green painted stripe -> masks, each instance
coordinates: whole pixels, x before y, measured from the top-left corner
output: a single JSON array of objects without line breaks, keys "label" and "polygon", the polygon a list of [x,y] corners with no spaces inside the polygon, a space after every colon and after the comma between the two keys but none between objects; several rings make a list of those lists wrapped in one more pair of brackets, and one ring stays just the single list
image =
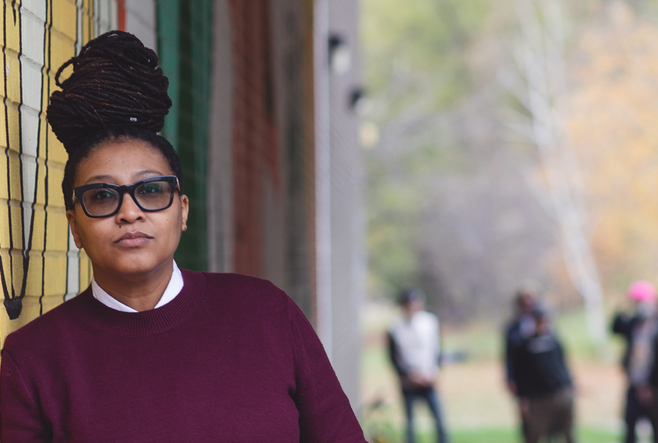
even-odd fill
[{"label": "green painted stripe", "polygon": [[212,1],[208,0],[183,1],[177,0],[165,0],[158,2],[158,46],[162,68],[170,80],[170,94],[173,104],[172,109],[167,117],[163,134],[175,145],[180,157],[183,170],[185,192],[190,200],[190,213],[188,221],[188,230],[184,233],[176,255],[177,262],[184,268],[195,270],[206,270],[208,266],[207,207],[207,174],[209,132],[208,127],[212,47]]}]

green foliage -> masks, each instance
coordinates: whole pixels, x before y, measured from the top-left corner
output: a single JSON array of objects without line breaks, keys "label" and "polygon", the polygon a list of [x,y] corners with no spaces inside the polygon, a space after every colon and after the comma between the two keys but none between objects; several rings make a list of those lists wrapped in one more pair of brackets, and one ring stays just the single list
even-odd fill
[{"label": "green foliage", "polygon": [[[478,428],[474,429],[448,429],[451,442],[456,443],[521,443],[522,441],[518,430],[511,428]],[[576,434],[580,443],[610,443],[615,441],[619,441],[621,437],[619,432],[609,430],[595,429],[587,427],[580,427],[576,429]],[[381,434],[385,440],[379,440],[389,443],[404,441],[404,430],[389,423],[373,428],[375,431],[383,430]],[[430,443],[436,441],[433,432],[420,432],[416,434],[416,441],[420,443]]]},{"label": "green foliage", "polygon": [[417,212],[417,194],[412,187],[398,186],[394,183],[383,181],[380,186],[374,188],[369,197],[371,203],[368,214],[369,229],[367,241],[370,253],[369,266],[373,274],[377,276],[373,283],[375,292],[394,295],[400,288],[410,284],[411,276],[417,271],[417,257],[409,245],[414,243],[416,234],[414,218]]},{"label": "green foliage", "polygon": [[[457,430],[451,434],[453,443],[480,443],[484,442],[491,443],[507,443],[522,442],[517,429],[497,428],[495,429],[473,429]],[[618,441],[620,437],[618,432],[581,427],[577,429],[578,441],[582,443],[609,443],[614,441]]]},{"label": "green foliage", "polygon": [[[555,314],[554,322],[556,331],[564,346],[567,359],[571,361],[575,359],[595,361],[602,357],[601,352],[602,350],[606,355],[612,352],[612,348],[601,350],[596,345],[590,338],[587,328],[587,322],[585,313],[583,309],[578,309]],[[610,347],[610,342],[606,344]]]},{"label": "green foliage", "polygon": [[465,55],[472,40],[472,36],[480,27],[487,11],[487,0],[407,0],[403,2],[395,0],[363,0],[362,5],[362,41],[364,46],[365,74],[369,89],[374,96],[384,92],[392,97],[389,103],[391,116],[420,99],[428,99],[434,108],[440,108],[455,102],[468,90],[469,74]]},{"label": "green foliage", "polygon": [[658,16],[658,3],[655,2],[655,0],[634,0],[633,4],[637,13],[645,17],[655,20]]},{"label": "green foliage", "polygon": [[[407,0],[403,2],[395,0],[362,0],[361,40],[364,48],[364,68],[368,91],[376,109],[368,118],[384,130],[403,121],[409,121],[409,112],[416,113],[411,119],[434,115],[454,104],[468,93],[470,82],[468,49],[479,30],[488,11],[489,0]],[[366,153],[368,211],[370,276],[371,293],[394,295],[401,287],[418,283],[418,262],[417,251],[420,211],[427,196],[426,182],[442,170],[455,165],[455,155],[450,154],[450,150],[458,150],[457,146],[441,146],[436,137],[428,136],[426,122],[420,129],[408,131],[386,153],[376,148]]]},{"label": "green foliage", "polygon": [[488,443],[511,443],[520,441],[519,432],[513,429],[500,428],[502,429],[473,429],[457,430],[451,434],[453,443],[481,443],[485,441]]},{"label": "green foliage", "polygon": [[[503,351],[502,347],[503,343],[502,327],[496,324],[484,322],[480,320],[470,325],[466,325],[458,330],[445,332],[443,336],[443,345],[446,350],[466,352],[470,360],[483,361],[489,361],[499,359]],[[586,361],[599,361],[602,356],[600,348],[589,338],[585,313],[582,308],[553,313],[553,322],[556,333],[564,345],[566,356],[569,361],[577,360]],[[619,355],[618,343],[609,339],[604,350],[604,357]]]},{"label": "green foliage", "polygon": [[[422,238],[424,216],[432,210],[441,214],[441,193],[460,196],[447,185],[437,191],[437,177],[449,175],[460,178],[507,165],[490,162],[492,150],[502,147],[507,154],[520,160],[508,163],[523,164],[531,162],[534,151],[518,143],[501,142],[498,132],[486,128],[494,120],[501,121],[500,108],[515,110],[522,114],[526,112],[517,96],[496,83],[497,74],[513,66],[514,43],[520,36],[518,17],[514,8],[515,0],[361,0],[361,41],[363,48],[363,68],[371,107],[365,119],[379,129],[381,143],[365,153],[367,173],[367,208],[370,293],[393,296],[402,286],[421,285],[421,280],[419,248],[427,239]],[[614,3],[606,0],[583,0],[576,2],[562,1],[569,10],[564,26],[574,40]],[[644,18],[658,17],[658,2],[647,0],[626,1]],[[456,298],[454,285],[442,284],[443,298]],[[622,279],[615,276],[615,286],[622,286],[635,267],[631,262]],[[500,262],[513,264],[515,256],[506,250],[499,258]],[[467,112],[478,113],[479,120],[456,121]],[[480,214],[496,219],[495,211],[483,208]],[[482,106],[483,97],[490,93],[493,98]],[[472,111],[462,111],[467,104],[474,104]],[[434,254],[450,253],[449,247]],[[541,238],[536,249],[543,251]],[[526,206],[527,201],[519,201],[518,206]],[[479,128],[471,124],[484,121]],[[437,281],[445,275],[433,276]],[[462,247],[455,239],[455,248]],[[504,190],[502,186],[491,191]]]},{"label": "green foliage", "polygon": [[465,353],[470,361],[495,361],[500,360],[503,353],[503,329],[497,325],[489,324],[478,322],[457,331],[444,331],[442,341],[443,350],[450,352],[461,352]]}]

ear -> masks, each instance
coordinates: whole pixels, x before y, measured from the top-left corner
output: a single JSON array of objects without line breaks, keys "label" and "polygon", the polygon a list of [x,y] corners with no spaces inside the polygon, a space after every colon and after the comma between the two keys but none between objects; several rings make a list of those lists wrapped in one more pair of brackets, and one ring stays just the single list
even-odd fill
[{"label": "ear", "polygon": [[79,234],[77,230],[77,224],[75,210],[66,210],[66,217],[68,221],[74,241],[78,249],[83,249],[83,245]]},{"label": "ear", "polygon": [[181,208],[181,213],[182,221],[181,230],[186,232],[187,228],[187,223],[189,211],[189,200],[187,196],[183,194],[183,195],[180,196]]}]

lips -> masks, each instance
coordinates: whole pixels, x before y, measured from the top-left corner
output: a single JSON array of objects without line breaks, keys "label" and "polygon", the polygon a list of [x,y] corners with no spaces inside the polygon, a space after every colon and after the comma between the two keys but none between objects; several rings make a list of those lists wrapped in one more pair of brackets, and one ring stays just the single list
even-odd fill
[{"label": "lips", "polygon": [[129,232],[120,237],[115,243],[120,246],[127,247],[135,247],[142,246],[148,243],[153,237],[139,231]]}]

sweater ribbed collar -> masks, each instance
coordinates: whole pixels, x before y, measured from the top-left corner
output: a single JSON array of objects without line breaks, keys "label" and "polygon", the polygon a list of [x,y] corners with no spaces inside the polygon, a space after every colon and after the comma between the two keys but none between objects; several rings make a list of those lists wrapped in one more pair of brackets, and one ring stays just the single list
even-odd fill
[{"label": "sweater ribbed collar", "polygon": [[79,318],[85,322],[90,328],[98,331],[115,335],[132,337],[145,336],[161,333],[174,328],[189,319],[197,310],[207,296],[207,280],[204,274],[181,269],[185,285],[179,294],[170,302],[165,305],[155,309],[134,313],[117,311],[106,306],[93,297],[91,288],[89,288],[69,302],[77,305]]}]

